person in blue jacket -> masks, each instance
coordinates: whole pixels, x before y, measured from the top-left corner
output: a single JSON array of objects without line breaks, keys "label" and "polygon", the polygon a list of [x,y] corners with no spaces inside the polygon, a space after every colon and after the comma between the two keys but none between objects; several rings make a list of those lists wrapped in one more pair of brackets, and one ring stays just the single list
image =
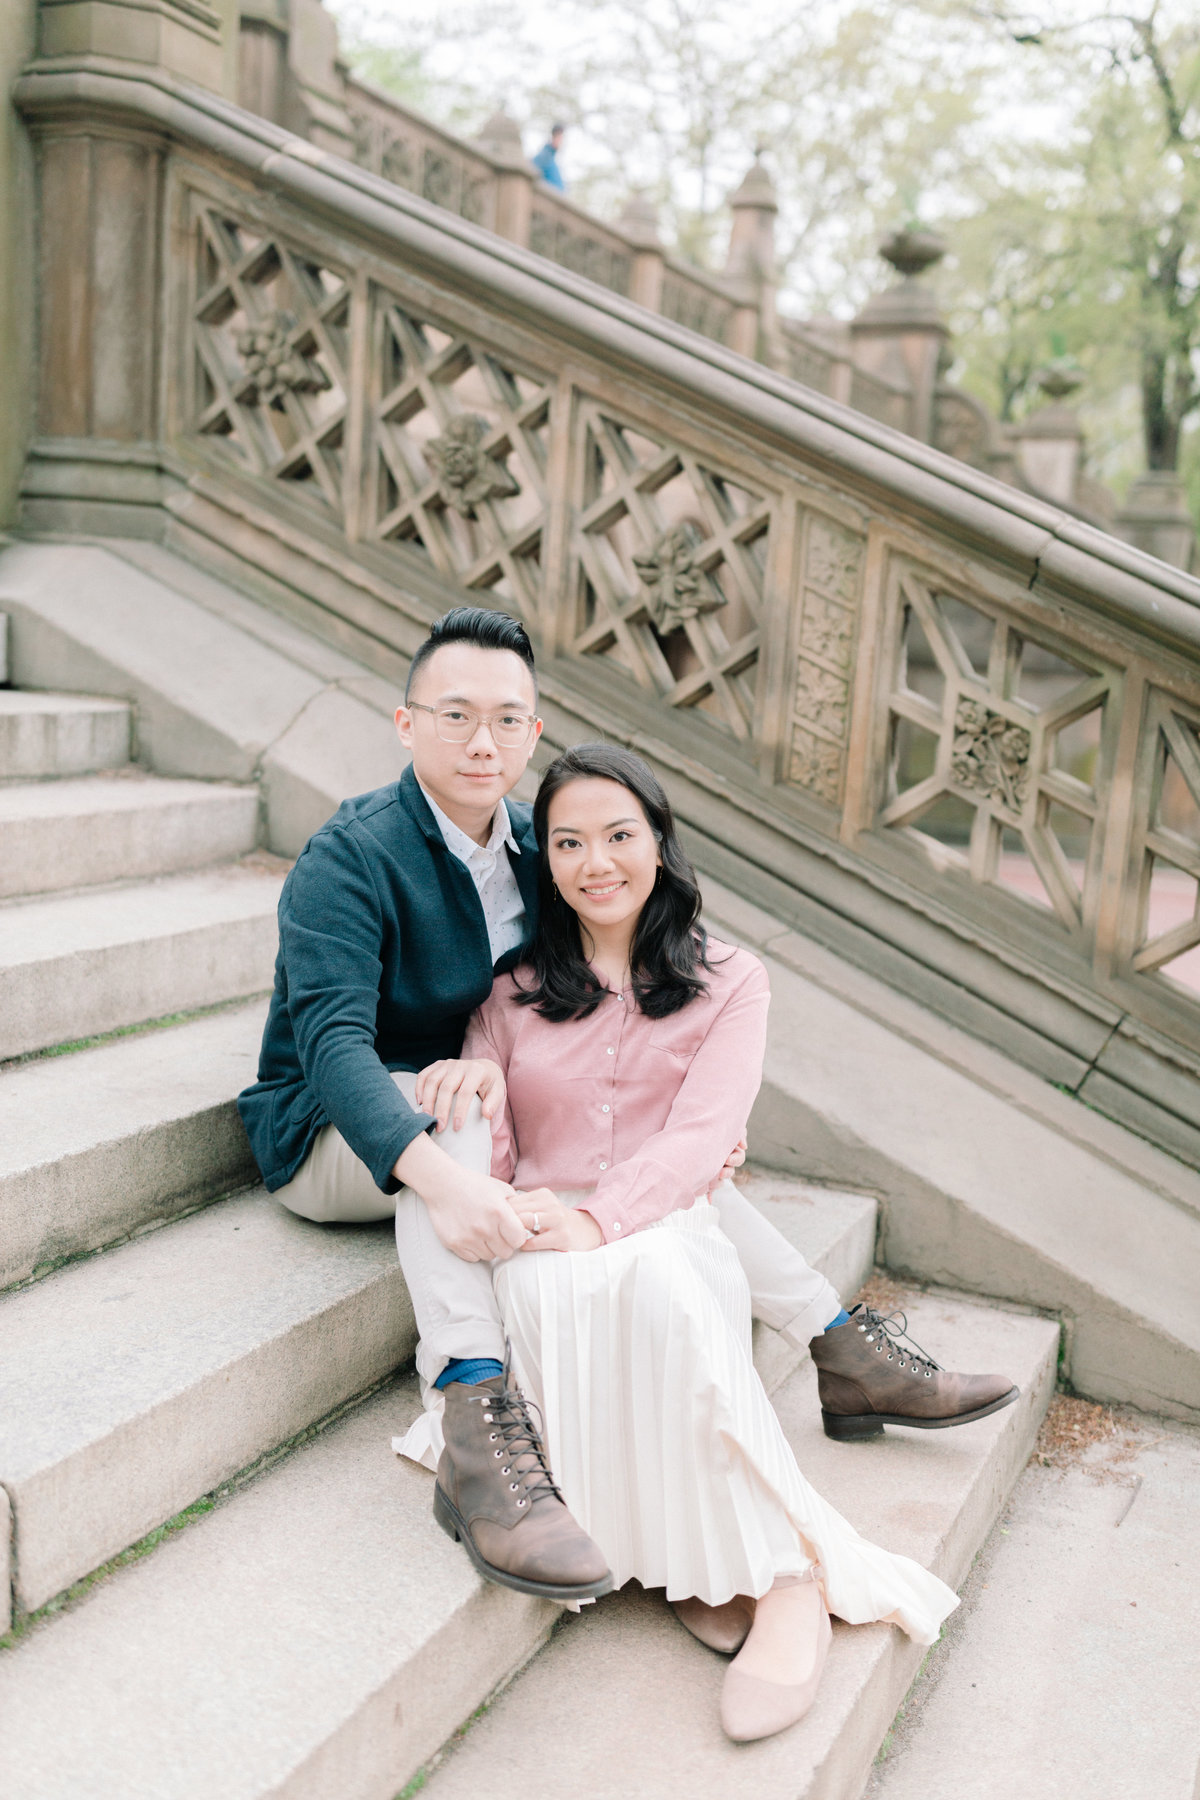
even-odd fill
[{"label": "person in blue jacket", "polygon": [[566,192],[566,183],[557,159],[565,136],[565,125],[556,122],[551,128],[548,139],[532,160],[533,165],[543,180],[560,191]]}]

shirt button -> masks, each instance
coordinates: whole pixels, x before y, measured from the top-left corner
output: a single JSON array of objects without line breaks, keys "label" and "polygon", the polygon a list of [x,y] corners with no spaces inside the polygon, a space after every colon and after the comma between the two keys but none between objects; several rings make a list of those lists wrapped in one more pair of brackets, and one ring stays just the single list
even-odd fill
[{"label": "shirt button", "polygon": [[621,1222],[617,1221],[613,1223],[613,1228],[614,1233],[618,1233],[622,1230]]},{"label": "shirt button", "polygon": [[604,1104],[601,1109],[603,1113],[608,1114],[610,1111],[610,1107],[608,1104]]},{"label": "shirt button", "polygon": [[607,1049],[606,1053],[610,1055],[615,1055],[615,1048],[610,1045]]},{"label": "shirt button", "polygon": [[608,1165],[607,1162],[601,1161],[599,1167],[602,1171],[607,1169]]}]

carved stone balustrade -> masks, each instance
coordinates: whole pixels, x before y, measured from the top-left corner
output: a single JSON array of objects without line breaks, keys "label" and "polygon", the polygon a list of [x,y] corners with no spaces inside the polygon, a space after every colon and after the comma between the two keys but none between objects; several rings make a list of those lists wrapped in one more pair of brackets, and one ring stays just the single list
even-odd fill
[{"label": "carved stone balustrade", "polygon": [[[17,96],[36,135],[42,183],[40,420],[25,479],[25,518],[37,528],[158,533],[197,560],[271,593],[282,608],[397,681],[432,616],[466,595],[519,614],[537,641],[550,747],[598,733],[637,745],[666,778],[699,865],[1044,1074],[1200,1163],[1200,584],[1047,504],[598,286],[196,88],[88,66],[32,69]],[[82,321],[71,300],[114,238],[129,246],[110,307]],[[862,372],[882,413],[905,389]]]}]

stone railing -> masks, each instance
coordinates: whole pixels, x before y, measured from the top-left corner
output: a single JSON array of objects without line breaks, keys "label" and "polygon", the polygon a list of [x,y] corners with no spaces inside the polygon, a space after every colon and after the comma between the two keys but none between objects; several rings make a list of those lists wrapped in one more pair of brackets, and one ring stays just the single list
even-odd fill
[{"label": "stone railing", "polygon": [[[278,604],[394,674],[436,611],[464,594],[518,613],[540,646],[550,744],[602,731],[638,745],[665,772],[701,866],[1108,1111],[1200,1161],[1200,916],[1200,584],[1091,527],[597,287],[217,99],[158,80],[63,67],[25,75],[17,96],[38,137],[43,201],[41,419],[26,482],[26,521],[37,528],[159,531],[209,564],[268,582]],[[132,251],[83,334],[69,297],[119,224]]]},{"label": "stone railing", "polygon": [[497,171],[493,159],[469,147],[461,139],[436,127],[430,120],[400,105],[393,97],[367,83],[348,77],[345,82],[345,106],[352,132],[355,158],[359,165],[434,203],[489,229],[497,229]]}]

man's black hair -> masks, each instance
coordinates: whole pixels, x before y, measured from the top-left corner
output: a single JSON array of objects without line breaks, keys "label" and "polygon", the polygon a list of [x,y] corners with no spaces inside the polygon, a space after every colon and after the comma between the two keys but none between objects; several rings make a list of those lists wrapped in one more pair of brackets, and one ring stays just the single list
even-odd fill
[{"label": "man's black hair", "polygon": [[536,698],[537,680],[533,649],[524,625],[506,613],[480,607],[461,606],[454,608],[435,621],[426,640],[419,646],[412,660],[406,684],[405,701],[407,705],[418,670],[441,647],[454,643],[468,643],[484,648],[512,652],[524,662],[533,680]]}]

